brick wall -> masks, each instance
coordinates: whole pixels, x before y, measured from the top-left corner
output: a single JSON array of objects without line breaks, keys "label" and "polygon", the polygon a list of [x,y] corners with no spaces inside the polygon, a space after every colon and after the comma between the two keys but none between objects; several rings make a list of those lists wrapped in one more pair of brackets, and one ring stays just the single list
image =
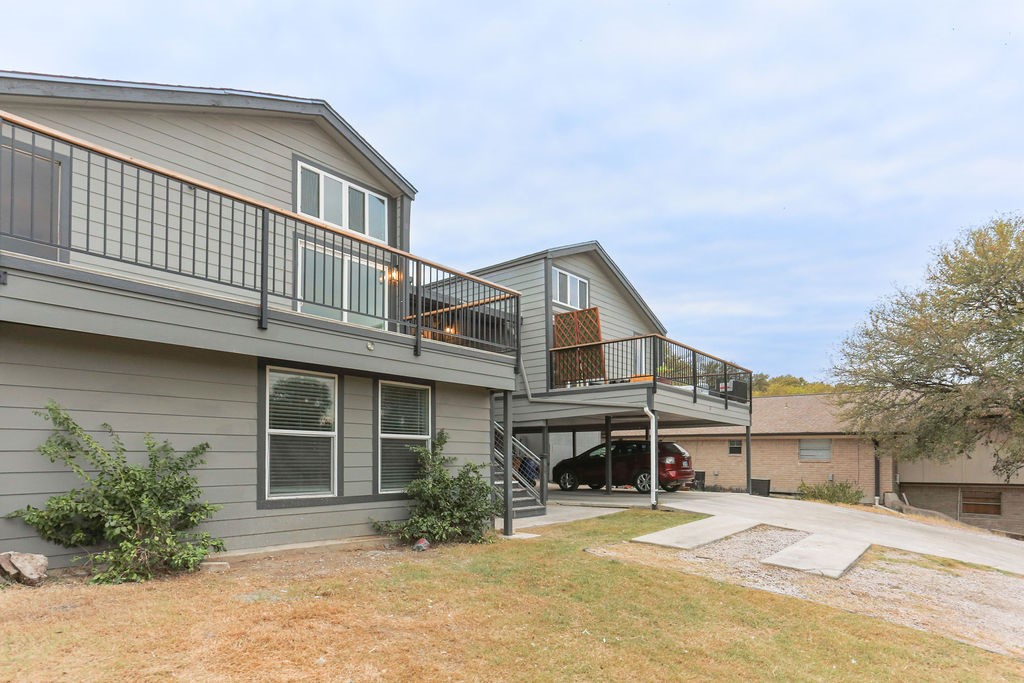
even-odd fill
[{"label": "brick wall", "polygon": [[[910,483],[905,483],[900,486],[901,493],[905,494],[912,506],[934,510],[965,523],[985,528],[1024,534],[1024,485],[993,486],[989,485],[953,485]],[[958,510],[961,490],[1001,491],[1001,515],[958,514]]]},{"label": "brick wall", "polygon": [[[864,492],[865,500],[871,500],[874,494],[874,457],[871,443],[861,439],[845,437],[833,438],[831,458],[828,462],[806,462],[799,459],[800,438],[754,437],[752,441],[751,476],[757,479],[770,479],[772,492],[796,492],[802,481],[812,484],[820,484],[830,480],[852,482]],[[691,437],[677,439],[693,455],[694,469],[706,471],[706,484],[730,488],[744,489],[746,485],[745,453],[728,455],[728,437]],[[881,493],[892,491],[895,471],[891,458],[883,458],[880,469]],[[827,438],[812,436],[807,438]]]}]

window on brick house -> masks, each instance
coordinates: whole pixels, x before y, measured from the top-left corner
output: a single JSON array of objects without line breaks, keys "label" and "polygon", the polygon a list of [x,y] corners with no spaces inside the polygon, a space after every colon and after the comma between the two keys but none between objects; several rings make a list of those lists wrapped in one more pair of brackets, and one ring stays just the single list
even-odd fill
[{"label": "window on brick house", "polygon": [[992,515],[997,516],[1001,515],[1001,491],[973,491],[967,490],[962,492],[961,501],[961,514],[968,514]]},{"label": "window on brick house", "polygon": [[742,450],[742,440],[728,440],[728,455],[741,455],[743,451]]},{"label": "window on brick house", "polygon": [[800,439],[799,444],[799,461],[804,462],[827,462],[831,460],[831,453],[832,443],[831,439]]}]

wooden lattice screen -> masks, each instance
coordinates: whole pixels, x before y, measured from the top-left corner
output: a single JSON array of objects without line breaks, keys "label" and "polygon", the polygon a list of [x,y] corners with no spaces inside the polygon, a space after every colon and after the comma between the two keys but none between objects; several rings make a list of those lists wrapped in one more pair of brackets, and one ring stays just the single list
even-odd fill
[{"label": "wooden lattice screen", "polygon": [[[605,360],[603,346],[598,344],[593,346],[557,351],[552,354],[552,380],[555,387],[575,386],[594,381],[604,382],[605,376]],[[596,306],[586,309],[555,314],[553,324],[553,344],[555,348],[598,342],[602,341],[599,310]]]}]

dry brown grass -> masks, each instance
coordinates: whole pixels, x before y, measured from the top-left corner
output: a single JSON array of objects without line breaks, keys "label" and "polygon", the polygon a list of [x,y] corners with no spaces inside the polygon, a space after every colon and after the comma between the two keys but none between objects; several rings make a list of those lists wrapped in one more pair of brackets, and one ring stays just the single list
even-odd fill
[{"label": "dry brown grass", "polygon": [[37,589],[11,588],[0,592],[0,609],[4,615],[0,641],[0,680],[56,680],[325,681],[348,680],[673,680],[686,679],[866,680],[911,677],[915,680],[1019,680],[1024,674],[1021,662],[924,633],[789,598],[582,552],[688,520],[684,513],[629,511],[598,519],[542,528],[538,539],[501,541],[490,545],[442,547],[420,555],[404,549],[378,550],[314,549],[234,562],[229,573],[192,575],[140,585],[91,586],[69,581]]}]

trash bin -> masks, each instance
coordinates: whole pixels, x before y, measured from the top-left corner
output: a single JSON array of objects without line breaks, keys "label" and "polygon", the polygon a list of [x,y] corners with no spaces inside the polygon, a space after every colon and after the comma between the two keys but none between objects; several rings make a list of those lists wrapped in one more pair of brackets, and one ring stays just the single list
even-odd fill
[{"label": "trash bin", "polygon": [[694,473],[695,477],[692,486],[693,490],[701,491],[705,491],[706,471],[695,471]]},{"label": "trash bin", "polygon": [[770,479],[751,479],[751,488],[750,495],[757,495],[767,497],[770,495]]}]

